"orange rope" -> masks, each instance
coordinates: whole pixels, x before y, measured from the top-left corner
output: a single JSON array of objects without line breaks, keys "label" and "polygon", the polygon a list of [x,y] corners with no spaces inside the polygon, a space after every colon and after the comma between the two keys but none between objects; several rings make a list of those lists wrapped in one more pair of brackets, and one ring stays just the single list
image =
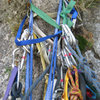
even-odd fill
[{"label": "orange rope", "polygon": [[[71,90],[69,94],[70,97],[70,100],[83,100],[83,98],[80,89],[79,89],[78,71],[77,71],[77,68],[75,66],[72,66],[74,68],[74,71],[75,71],[75,83],[71,73],[70,68],[69,67],[65,77],[65,83],[64,83],[64,92],[62,96],[62,100],[68,100],[68,93],[67,93],[68,91],[67,90],[68,90],[68,82],[69,80],[71,81],[71,85],[72,85]],[[66,80],[68,80],[66,81]],[[67,85],[67,86],[66,86]],[[67,87],[67,88],[66,88]]]}]

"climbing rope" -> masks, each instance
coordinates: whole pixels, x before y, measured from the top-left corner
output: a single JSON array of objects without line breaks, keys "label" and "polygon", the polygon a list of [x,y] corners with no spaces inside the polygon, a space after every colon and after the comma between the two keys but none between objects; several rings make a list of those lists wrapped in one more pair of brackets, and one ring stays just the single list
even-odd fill
[{"label": "climbing rope", "polygon": [[[53,54],[52,53],[51,68],[50,68],[50,74],[49,74],[48,86],[47,86],[46,96],[45,96],[45,100],[52,100],[52,94],[53,94],[54,75],[55,75],[55,69],[56,69],[57,43],[58,42],[58,37],[55,37],[55,39],[54,39],[54,45],[53,45]],[[60,13],[62,8],[62,0],[59,1],[59,8],[58,8],[57,20],[56,21],[57,21],[57,24],[60,24]],[[55,34],[58,32],[58,29],[57,28],[55,29]],[[54,68],[53,68],[53,64],[54,64]],[[53,70],[53,73],[52,73],[52,70]],[[53,75],[52,75],[53,74]]]},{"label": "climbing rope", "polygon": [[70,79],[72,86],[70,92],[69,91],[70,100],[83,100],[83,98],[80,90],[79,87],[78,73],[77,68],[75,66],[71,66],[74,68],[75,74],[75,83],[71,73],[70,68],[68,68],[65,78],[64,92],[62,98],[62,100],[68,100],[68,85]]},{"label": "climbing rope", "polygon": [[50,66],[48,66],[44,72],[39,76],[39,78],[35,81],[34,82],[27,91],[27,92],[22,99],[23,100],[27,100],[29,96],[32,92],[33,90],[43,78],[49,70]]}]

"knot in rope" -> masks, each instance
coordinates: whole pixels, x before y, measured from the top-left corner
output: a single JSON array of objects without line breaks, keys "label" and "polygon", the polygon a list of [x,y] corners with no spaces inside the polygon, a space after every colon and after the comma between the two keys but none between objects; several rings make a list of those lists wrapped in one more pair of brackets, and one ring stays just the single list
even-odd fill
[{"label": "knot in rope", "polygon": [[75,87],[73,87],[70,92],[69,94],[70,96],[70,100],[83,100],[82,94],[79,88]]},{"label": "knot in rope", "polygon": [[82,94],[79,88],[79,84],[78,75],[78,71],[76,67],[75,66],[71,66],[74,68],[75,74],[75,83],[71,73],[70,69],[68,69],[68,75],[72,85],[72,88],[69,94],[70,96],[70,100],[83,100]]}]

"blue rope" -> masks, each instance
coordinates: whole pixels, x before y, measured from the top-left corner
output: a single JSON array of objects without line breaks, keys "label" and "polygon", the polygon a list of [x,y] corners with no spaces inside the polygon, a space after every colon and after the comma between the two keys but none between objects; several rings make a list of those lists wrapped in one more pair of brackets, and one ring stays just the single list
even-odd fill
[{"label": "blue rope", "polygon": [[26,70],[26,74],[25,87],[25,93],[26,93],[29,87],[29,55],[30,57],[29,53],[27,53],[27,57]]},{"label": "blue rope", "polygon": [[[53,53],[51,63],[51,65],[49,77],[47,89],[46,93],[45,100],[52,100],[53,86],[55,73],[56,65],[56,61],[57,51],[57,47],[58,37],[55,37],[54,42],[53,49]],[[62,6],[62,0],[60,0],[59,3],[59,7],[57,17],[57,21],[56,19],[58,26],[60,23],[60,14]],[[55,35],[58,31],[58,30],[56,27],[55,31]],[[52,75],[52,69],[53,71],[53,78]],[[53,66],[54,63],[54,69],[52,68]]]},{"label": "blue rope", "polygon": [[55,45],[56,45],[55,51],[54,62],[53,76],[53,79],[51,91],[51,99],[49,100],[52,100],[53,88],[54,81],[55,73],[56,65],[57,53],[57,48],[58,36],[56,40],[55,39],[56,43]]},{"label": "blue rope", "polygon": [[[84,72],[85,77],[86,81],[92,84],[92,86],[94,86],[98,92],[98,94],[100,92],[100,83],[97,81],[97,78],[95,72],[89,67],[89,65],[86,59],[83,57],[79,48],[78,45],[76,45],[76,49],[78,53],[78,55],[76,53],[69,44],[66,39],[67,45],[72,54],[74,55],[79,62],[79,69]],[[78,56],[78,55],[80,55]],[[93,76],[95,76],[93,77]],[[95,77],[95,78],[94,77]]]},{"label": "blue rope", "polygon": [[76,53],[72,48],[66,39],[67,45],[68,47],[71,52],[76,58],[79,62],[80,64],[84,64],[83,63],[82,61],[83,61]]},{"label": "blue rope", "polygon": [[80,57],[80,58],[84,59],[84,57],[83,57],[78,45],[76,43],[76,49],[78,53],[78,54]]},{"label": "blue rope", "polygon": [[51,65],[47,66],[47,67],[44,72],[40,75],[38,79],[35,81],[34,82],[27,91],[25,95],[22,99],[23,100],[27,100],[30,94],[31,92],[32,94],[33,89],[35,89],[38,84],[43,78],[49,70],[50,66]]},{"label": "blue rope", "polygon": [[[31,44],[30,51],[30,85],[31,87],[33,80],[32,82],[33,76],[33,44]],[[33,38],[33,14],[31,9],[30,15],[29,25],[29,29],[30,33],[32,40]],[[32,92],[30,95],[30,100],[32,100]]]},{"label": "blue rope", "polygon": [[29,26],[30,35],[34,36],[33,35],[33,13],[31,9],[30,13]]}]

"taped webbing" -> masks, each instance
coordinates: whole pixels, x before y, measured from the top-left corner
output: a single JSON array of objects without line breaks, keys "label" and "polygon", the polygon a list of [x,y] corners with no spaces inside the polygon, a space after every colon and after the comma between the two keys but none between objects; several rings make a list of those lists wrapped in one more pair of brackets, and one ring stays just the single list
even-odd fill
[{"label": "taped webbing", "polygon": [[31,7],[32,11],[36,13],[38,15],[45,21],[56,28],[60,29],[61,27],[49,16],[41,10],[31,3]]}]

